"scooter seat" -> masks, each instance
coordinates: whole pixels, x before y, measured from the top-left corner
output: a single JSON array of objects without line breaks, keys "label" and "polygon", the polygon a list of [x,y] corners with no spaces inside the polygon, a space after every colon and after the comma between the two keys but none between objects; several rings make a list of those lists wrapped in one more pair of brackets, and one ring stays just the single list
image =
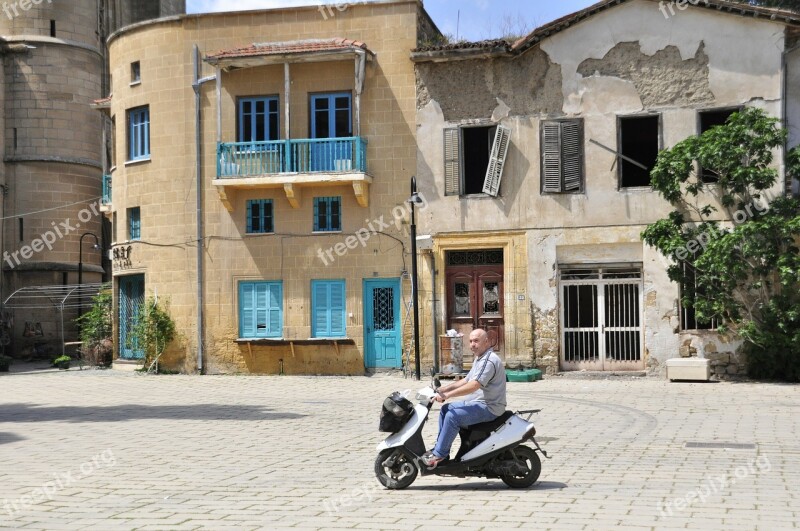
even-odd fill
[{"label": "scooter seat", "polygon": [[506,411],[501,415],[493,420],[468,426],[466,429],[473,433],[483,433],[487,434],[490,433],[502,425],[513,415],[513,411]]}]

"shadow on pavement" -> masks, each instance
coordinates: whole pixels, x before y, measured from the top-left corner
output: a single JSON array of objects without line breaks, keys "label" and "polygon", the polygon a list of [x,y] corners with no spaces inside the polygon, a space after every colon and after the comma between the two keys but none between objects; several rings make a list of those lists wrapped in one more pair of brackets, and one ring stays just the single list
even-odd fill
[{"label": "shadow on pavement", "polygon": [[4,432],[0,432],[0,444],[6,444],[21,441],[25,439],[13,433]]},{"label": "shadow on pavement", "polygon": [[303,418],[307,415],[285,412],[274,412],[262,406],[240,405],[231,406],[214,404],[176,405],[138,405],[134,404],[114,406],[92,407],[65,406],[61,407],[39,406],[32,404],[3,404],[0,408],[0,422],[46,422],[50,421],[87,422],[116,422],[132,420],[161,419],[188,420],[282,420]]},{"label": "shadow on pavement", "polygon": [[542,481],[536,483],[527,489],[511,489],[499,480],[491,482],[475,483],[465,483],[458,485],[423,485],[414,484],[406,490],[424,491],[429,490],[435,490],[439,491],[444,490],[486,491],[545,490],[555,490],[567,488],[568,485],[560,482]]}]

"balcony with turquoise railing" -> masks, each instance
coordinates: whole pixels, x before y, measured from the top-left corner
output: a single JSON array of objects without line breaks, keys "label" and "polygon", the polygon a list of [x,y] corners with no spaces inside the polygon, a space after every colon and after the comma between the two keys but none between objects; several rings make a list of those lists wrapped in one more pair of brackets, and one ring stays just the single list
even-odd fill
[{"label": "balcony with turquoise railing", "polygon": [[318,139],[297,139],[257,142],[218,143],[216,158],[217,163],[215,185],[228,211],[233,211],[233,195],[240,189],[283,188],[289,202],[295,209],[300,207],[302,189],[320,185],[330,186],[338,184],[352,187],[358,202],[361,206],[368,206],[368,192],[372,179],[368,174],[367,153],[367,140],[361,137],[341,137]]},{"label": "balcony with turquoise railing", "polygon": [[112,179],[111,175],[103,175],[102,182],[102,193],[100,205],[100,211],[105,212],[111,211],[112,203]]}]

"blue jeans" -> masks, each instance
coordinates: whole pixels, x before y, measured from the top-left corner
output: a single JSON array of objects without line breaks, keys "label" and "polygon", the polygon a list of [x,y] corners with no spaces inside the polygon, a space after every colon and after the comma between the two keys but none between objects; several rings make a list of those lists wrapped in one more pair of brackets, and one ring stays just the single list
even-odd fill
[{"label": "blue jeans", "polygon": [[433,452],[437,457],[446,457],[449,453],[453,442],[458,434],[460,429],[471,425],[494,420],[498,416],[491,413],[486,404],[479,402],[456,402],[443,405],[440,412],[439,421],[439,434]]}]

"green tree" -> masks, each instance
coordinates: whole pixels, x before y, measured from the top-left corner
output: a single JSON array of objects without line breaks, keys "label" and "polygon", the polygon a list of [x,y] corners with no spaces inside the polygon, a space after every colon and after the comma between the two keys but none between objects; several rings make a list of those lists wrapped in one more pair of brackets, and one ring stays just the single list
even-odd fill
[{"label": "green tree", "polygon": [[113,347],[112,336],[112,292],[108,286],[104,286],[94,299],[91,309],[82,315],[75,319],[80,331],[80,337],[82,344],[82,352],[85,360],[94,365],[110,365]]},{"label": "green tree", "polygon": [[144,368],[149,370],[154,366],[157,373],[159,359],[176,335],[176,329],[175,324],[166,308],[160,305],[156,298],[151,296],[142,307],[133,325],[130,336],[136,338],[138,345],[144,352]]},{"label": "green tree", "polygon": [[[682,292],[682,305],[695,307],[698,318],[704,321],[715,319],[722,324],[721,331],[733,331],[745,341],[749,374],[754,377],[800,382],[800,215],[800,202],[783,194],[770,197],[767,192],[777,182],[778,172],[773,165],[775,153],[785,144],[787,134],[777,120],[756,109],[748,109],[732,115],[724,126],[714,127],[697,137],[691,137],[660,153],[652,175],[653,188],[676,208],[668,217],[650,225],[642,234],[644,241],[672,259],[667,274],[674,281],[686,286],[690,277],[697,289]],[[795,148],[787,154],[787,175],[800,176],[800,152]],[[696,173],[697,165],[720,176],[717,184],[704,184]],[[722,212],[708,200],[709,194],[716,196]],[[732,220],[721,224],[720,219]]]}]

